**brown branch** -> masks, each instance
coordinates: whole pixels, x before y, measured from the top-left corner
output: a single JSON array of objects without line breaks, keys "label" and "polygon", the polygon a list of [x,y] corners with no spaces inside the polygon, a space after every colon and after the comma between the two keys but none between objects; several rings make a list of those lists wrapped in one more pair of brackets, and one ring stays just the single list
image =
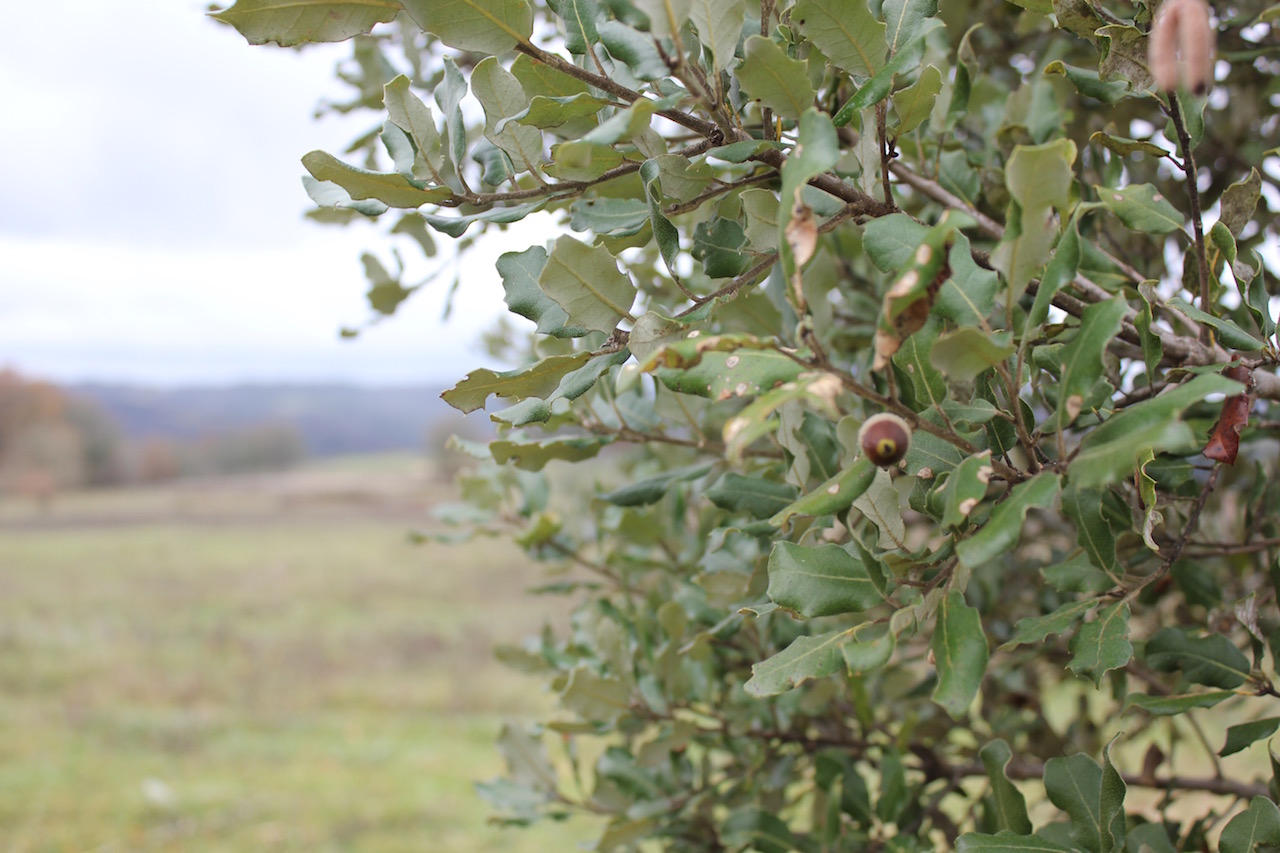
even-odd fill
[{"label": "brown branch", "polygon": [[[1199,309],[1212,315],[1208,265],[1198,187],[1198,171],[1190,137],[1184,122],[1176,93],[1168,97],[1167,112],[1175,128],[1183,155],[1185,177],[1195,241],[1199,280]],[[1213,342],[1212,330],[1207,326],[1200,328],[1200,341],[1207,346],[1211,346]]]}]

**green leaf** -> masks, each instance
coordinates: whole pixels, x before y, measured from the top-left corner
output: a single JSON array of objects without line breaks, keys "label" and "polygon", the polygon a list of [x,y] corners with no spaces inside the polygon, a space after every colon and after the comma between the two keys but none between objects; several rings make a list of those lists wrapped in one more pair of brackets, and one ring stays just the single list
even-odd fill
[{"label": "green leaf", "polygon": [[307,43],[344,41],[357,35],[369,33],[376,24],[391,21],[400,10],[400,4],[390,0],[282,0],[238,0],[230,8],[210,13],[213,18],[233,26],[251,44],[258,45],[270,42],[286,47]]},{"label": "green leaf", "polygon": [[834,65],[857,79],[870,78],[884,66],[887,50],[885,34],[886,26],[872,15],[867,4],[861,0],[799,0],[791,12],[791,18],[799,27],[804,36],[818,48]]},{"label": "green leaf", "polygon": [[1168,390],[1158,396],[1138,403],[1113,416],[1085,437],[1071,469],[1071,479],[1076,485],[1099,486],[1131,475],[1138,458],[1147,451],[1191,451],[1199,445],[1191,428],[1178,419],[1184,411],[1210,394],[1236,394],[1243,390],[1242,384],[1214,374],[1203,374],[1182,385]]},{"label": "green leaf", "polygon": [[607,100],[585,93],[579,93],[568,96],[553,96],[535,95],[528,102],[526,107],[499,122],[494,130],[501,133],[510,121],[536,128],[557,128],[574,121],[594,116],[603,108],[609,104]]},{"label": "green leaf", "polygon": [[[1171,153],[1160,146],[1148,141],[1138,140],[1117,136],[1101,131],[1095,131],[1090,138],[1090,142],[1095,142],[1112,151],[1123,156],[1128,156],[1136,152],[1159,158]],[[1124,84],[1104,84],[1108,85],[1118,85],[1124,88]]]},{"label": "green leaf", "polygon": [[1015,297],[1019,297],[1028,282],[1048,259],[1056,229],[1052,224],[1052,210],[1062,215],[1070,205],[1070,191],[1074,178],[1073,167],[1077,152],[1074,141],[1065,138],[1034,146],[1019,145],[1014,150],[1005,168],[1006,185],[1016,205],[1011,206],[1006,235],[992,255],[992,262],[1006,277],[1014,291]]},{"label": "green leaf", "polygon": [[597,234],[606,234],[618,236],[628,236],[638,233],[649,220],[650,213],[646,202],[633,198],[580,198],[571,205],[570,227],[576,232],[591,231]]},{"label": "green leaf", "polygon": [[752,666],[752,677],[744,686],[746,693],[759,697],[774,695],[790,689],[810,679],[827,677],[837,672],[841,667],[843,660],[840,648],[850,635],[851,630],[837,630],[813,636],[798,636],[787,648],[767,659]]},{"label": "green leaf", "polygon": [[1157,300],[1153,282],[1141,282],[1138,287],[1141,308],[1134,319],[1134,325],[1140,337],[1146,371],[1149,383],[1154,385],[1159,375],[1160,364],[1163,359],[1163,343],[1154,329],[1153,305]]},{"label": "green leaf", "polygon": [[961,593],[951,592],[939,602],[931,645],[938,679],[932,698],[955,719],[962,718],[976,695],[986,668],[989,654],[986,636],[977,610],[967,605]]},{"label": "green leaf", "polygon": [[1260,845],[1275,846],[1280,844],[1280,809],[1269,799],[1260,796],[1254,798],[1246,810],[1232,818],[1223,829],[1219,842],[1220,853],[1255,853],[1255,849]]},{"label": "green leaf", "polygon": [[1063,492],[1062,510],[1076,527],[1077,541],[1085,551],[1092,565],[1114,578],[1123,573],[1116,564],[1116,542],[1115,535],[1103,514],[1103,493],[1097,489],[1087,488],[1072,482]]},{"label": "green leaf", "polygon": [[987,523],[973,536],[956,544],[956,551],[961,564],[971,569],[976,569],[1001,557],[1016,546],[1021,535],[1027,513],[1032,507],[1048,508],[1059,495],[1060,477],[1056,473],[1044,471],[1031,479],[1013,487],[1007,498],[996,507]]},{"label": "green leaf", "polygon": [[1146,29],[1124,24],[1110,24],[1097,29],[1096,34],[1099,55],[1099,76],[1101,81],[1116,82],[1129,86],[1131,92],[1144,92],[1154,83],[1148,68],[1148,35]]},{"label": "green leaf", "polygon": [[530,471],[540,471],[551,461],[577,462],[596,457],[604,446],[612,442],[612,438],[587,437],[580,438],[557,439],[548,441],[523,443],[505,440],[494,441],[489,446],[494,461],[500,464],[510,463],[523,470]]},{"label": "green leaf", "polygon": [[837,128],[846,125],[857,115],[887,98],[892,94],[895,76],[908,73],[916,68],[924,55],[926,38],[922,35],[908,43],[901,49],[843,105],[831,120]]},{"label": "green leaf", "polygon": [[1224,757],[1240,752],[1257,741],[1270,736],[1280,728],[1280,717],[1272,717],[1228,727],[1224,745],[1217,755]]},{"label": "green leaf", "polygon": [[630,356],[629,350],[624,349],[618,352],[594,358],[582,367],[565,375],[554,392],[545,398],[528,398],[502,411],[491,415],[491,420],[513,426],[523,426],[533,423],[545,423],[553,415],[553,406],[562,401],[572,401],[583,395],[592,388],[603,374],[613,367],[626,361]]},{"label": "green leaf", "polygon": [[877,546],[887,550],[904,549],[905,525],[901,509],[901,496],[895,487],[888,471],[883,469],[877,469],[870,485],[853,503],[853,507],[872,523],[878,532]]},{"label": "green leaf", "polygon": [[657,502],[675,485],[703,477],[712,469],[712,462],[673,469],[643,480],[629,484],[606,494],[600,495],[601,499],[618,506],[631,507],[644,506]]},{"label": "green leaf", "polygon": [[462,50],[491,55],[503,53],[521,44],[528,44],[533,31],[533,16],[531,6],[524,0],[401,0],[401,4],[413,20],[426,31],[435,35],[448,46]]},{"label": "green leaf", "polygon": [[1126,849],[1138,853],[1178,853],[1177,849],[1171,841],[1163,824],[1154,822],[1144,824],[1131,828],[1126,837]]},{"label": "green leaf", "polygon": [[809,618],[864,611],[882,602],[881,595],[872,582],[864,564],[846,550],[834,544],[812,547],[804,547],[780,540],[775,543],[768,562],[768,597],[782,608]]},{"label": "green leaf", "polygon": [[354,199],[375,199],[393,208],[414,209],[426,204],[435,204],[452,197],[452,191],[445,186],[428,189],[421,188],[400,174],[375,172],[351,166],[322,151],[312,151],[302,157],[302,164],[316,180],[330,182],[339,186]]},{"label": "green leaf", "polygon": [[1013,636],[1001,648],[1011,648],[1021,645],[1040,643],[1049,636],[1062,633],[1074,627],[1098,602],[1091,599],[1081,599],[1063,604],[1049,614],[1037,617],[1025,617],[1016,623]]},{"label": "green leaf", "polygon": [[593,143],[582,140],[576,140],[552,146],[551,161],[543,168],[550,176],[567,181],[594,181],[610,170],[622,165],[625,159],[622,153],[607,145]]},{"label": "green leaf", "polygon": [[461,102],[468,92],[468,84],[452,57],[445,56],[442,61],[444,72],[443,80],[436,90],[435,97],[444,117],[450,157],[455,166],[460,170],[465,159],[467,147],[467,129],[461,109]]},{"label": "green leaf", "polygon": [[1163,516],[1158,507],[1158,498],[1157,485],[1153,477],[1147,472],[1147,466],[1154,461],[1154,453],[1150,449],[1141,455],[1135,468],[1135,477],[1138,487],[1142,522],[1139,529],[1145,545],[1152,551],[1158,553],[1160,549],[1153,537],[1155,527],[1163,523]]},{"label": "green leaf", "polygon": [[893,129],[894,136],[899,136],[909,133],[930,116],[937,96],[942,87],[941,72],[934,66],[930,65],[925,68],[915,83],[893,94],[892,101],[897,118],[897,122]]},{"label": "green leaf", "polygon": [[971,382],[981,373],[1003,362],[1016,352],[1016,348],[1012,343],[1012,333],[983,331],[973,326],[962,326],[938,337],[933,346],[930,358],[934,367],[944,372],[952,380],[958,382]]},{"label": "green leaf", "polygon": [[1133,230],[1156,234],[1163,234],[1183,229],[1185,217],[1150,184],[1136,184],[1120,189],[1113,189],[1097,186],[1092,187],[1099,199],[1125,226]]},{"label": "green leaf", "polygon": [[629,711],[631,702],[631,688],[620,679],[601,676],[584,667],[579,667],[572,670],[559,699],[565,708],[586,720],[613,723]]},{"label": "green leaf", "polygon": [[1212,708],[1227,699],[1233,698],[1236,694],[1231,692],[1220,691],[1202,693],[1161,695],[1131,694],[1126,697],[1125,709],[1136,708],[1155,716],[1174,716],[1184,714],[1191,710],[1202,708]]},{"label": "green leaf", "polygon": [[1105,592],[1115,587],[1116,581],[1104,572],[1092,565],[1084,555],[1078,555],[1069,561],[1041,569],[1041,574],[1050,585],[1061,592],[1071,592],[1096,594]]},{"label": "green leaf", "polygon": [[[842,652],[848,673],[856,675],[869,672],[882,668],[891,658],[896,645],[896,635],[881,624],[864,623],[853,630],[853,638],[842,647]],[[879,635],[869,640],[860,639],[860,634],[865,629],[869,632],[880,631]]]},{"label": "green leaf", "polygon": [[891,55],[896,54],[922,32],[926,20],[936,15],[938,11],[938,0],[884,0],[882,11],[886,24],[886,40]]},{"label": "green leaf", "polygon": [[391,121],[408,135],[417,151],[413,161],[412,176],[420,180],[430,180],[438,185],[443,183],[440,174],[444,161],[443,143],[430,108],[411,92],[409,79],[403,75],[399,75],[384,86],[384,103]]},{"label": "green leaf", "polygon": [[1118,603],[1100,608],[1092,621],[1086,622],[1071,640],[1068,647],[1073,656],[1067,667],[1076,675],[1090,678],[1099,687],[1105,672],[1126,666],[1132,657],[1133,649],[1128,639],[1130,610],[1127,604]]},{"label": "green leaf", "polygon": [[1247,681],[1251,668],[1248,658],[1224,636],[1217,633],[1202,637],[1193,637],[1176,628],[1164,628],[1146,643],[1145,657],[1147,664],[1158,671],[1168,672],[1178,668],[1193,683],[1229,690],[1238,688]]},{"label": "green leaf", "polygon": [[661,169],[657,159],[648,159],[642,165],[639,171],[649,211],[650,220],[660,254],[670,273],[676,276],[676,262],[680,251],[679,232],[663,212],[662,200]]},{"label": "green leaf", "polygon": [[941,522],[943,527],[961,529],[967,524],[969,518],[985,496],[993,469],[991,465],[991,451],[984,451],[969,457],[954,470],[942,488],[944,512]]},{"label": "green leaf", "polygon": [[684,341],[665,347],[649,358],[642,368],[655,370],[656,377],[672,390],[720,400],[735,397],[754,396],[797,378],[804,369],[787,356],[777,352],[742,349],[734,347],[735,351],[699,351],[696,358],[685,359],[681,353],[683,346],[709,340],[704,338]]},{"label": "green leaf", "polygon": [[725,69],[733,62],[738,44],[742,36],[744,18],[746,14],[744,0],[691,0],[690,18],[697,30],[701,41],[710,49],[713,57],[710,69],[717,74]]},{"label": "green leaf", "polygon": [[743,250],[747,241],[743,227],[735,220],[719,217],[697,224],[694,235],[694,243],[690,253],[694,259],[702,262],[704,272],[710,279],[731,278],[742,273],[748,266],[749,258]]},{"label": "green leaf", "polygon": [[[434,229],[454,238],[459,237],[469,229],[471,225],[478,222],[504,224],[519,221],[529,214],[542,208],[546,203],[545,199],[523,205],[500,208],[496,207],[476,213],[455,217],[449,217],[431,214],[422,214],[423,219]],[[491,148],[494,152],[499,149]]]},{"label": "green leaf", "polygon": [[814,516],[829,515],[846,509],[865,493],[875,479],[877,468],[866,456],[860,456],[851,464],[815,489],[784,508],[770,519],[771,524],[780,528],[794,515]]},{"label": "green leaf", "polygon": [[1100,796],[1100,828],[1101,844],[1100,848],[1103,853],[1125,853],[1126,816],[1124,809],[1124,803],[1127,787],[1120,774],[1113,765],[1110,754],[1115,738],[1103,750],[1103,760]]},{"label": "green leaf", "polygon": [[782,117],[798,120],[803,113],[813,105],[815,92],[809,78],[806,63],[790,58],[777,43],[766,37],[753,35],[744,43],[744,58],[737,71],[737,77],[746,92]]},{"label": "green leaf", "polygon": [[720,828],[724,843],[736,849],[748,849],[766,853],[790,853],[798,848],[796,839],[787,823],[771,812],[756,807],[742,807],[731,813]]},{"label": "green leaf", "polygon": [[757,477],[748,477],[729,471],[704,494],[716,506],[731,512],[744,512],[756,518],[766,519],[781,511],[795,500],[798,490],[790,484]]},{"label": "green leaf", "polygon": [[925,326],[907,338],[891,359],[908,380],[908,386],[917,410],[940,406],[947,401],[947,383],[941,372],[933,366],[931,355],[932,346],[943,324],[936,317],[930,319]]},{"label": "green leaf", "polygon": [[796,145],[782,166],[779,209],[776,216],[777,224],[778,245],[784,247],[784,257],[790,261],[791,253],[784,237],[786,228],[792,219],[792,211],[797,201],[804,199],[803,190],[810,179],[834,167],[839,160],[840,148],[835,129],[827,115],[809,107],[800,119]]},{"label": "green leaf", "polygon": [[1070,853],[1071,848],[1062,846],[1034,835],[1019,835],[1009,831],[1003,831],[994,835],[977,833],[967,833],[957,838],[956,849],[957,853]]},{"label": "green leaf", "polygon": [[969,239],[963,233],[957,233],[949,255],[949,260],[952,273],[938,292],[934,310],[939,315],[959,325],[983,325],[993,310],[998,283],[998,275],[991,270],[978,266],[974,260]]},{"label": "green leaf", "polygon": [[[1129,87],[1127,83],[1119,81],[1104,82],[1097,71],[1068,65],[1059,60],[1054,60],[1046,65],[1043,72],[1046,75],[1062,75],[1083,95],[1111,104],[1115,103],[1127,95]],[[1097,136],[1108,136],[1097,131],[1090,141],[1097,141]]]},{"label": "green leaf", "polygon": [[573,55],[583,55],[588,53],[589,48],[599,40],[597,25],[602,17],[602,9],[597,0],[549,0],[549,5],[563,23],[566,35],[565,47]]},{"label": "green leaf", "polygon": [[1119,332],[1128,304],[1122,295],[1110,300],[1092,304],[1083,311],[1077,336],[1061,350],[1061,373],[1058,385],[1059,397],[1058,408],[1046,426],[1046,430],[1064,429],[1075,421],[1098,380],[1103,377],[1104,369],[1103,357],[1107,347]]},{"label": "green leaf", "polygon": [[690,20],[692,5],[691,0],[635,0],[633,5],[648,18],[650,35],[657,39],[670,38],[680,31],[685,21]]},{"label": "green leaf", "polygon": [[502,254],[496,262],[496,268],[502,278],[505,294],[504,299],[510,311],[537,323],[537,333],[563,337],[580,337],[587,334],[588,330],[581,326],[567,327],[568,314],[538,287],[538,279],[547,262],[547,252],[540,246],[534,246],[522,252]]},{"label": "green leaf", "polygon": [[1054,757],[1045,763],[1044,781],[1046,793],[1052,803],[1068,815],[1071,823],[1071,837],[1084,849],[1097,852],[1102,850],[1101,806],[1102,770],[1092,758],[1082,754],[1077,754],[1067,757]]},{"label": "green leaf", "polygon": [[625,65],[638,80],[647,81],[664,78],[669,73],[669,69],[659,53],[651,37],[617,20],[607,20],[598,24],[598,31],[600,39],[612,57]]},{"label": "green leaf", "polygon": [[1223,344],[1237,350],[1246,351],[1257,351],[1266,347],[1263,342],[1241,328],[1231,320],[1210,315],[1193,306],[1181,298],[1175,297],[1168,300],[1168,304],[1197,322],[1211,327],[1218,333],[1218,337]]},{"label": "green leaf", "polygon": [[554,392],[566,373],[584,365],[591,355],[586,352],[579,352],[571,355],[552,356],[520,369],[504,372],[496,372],[483,368],[473,371],[453,388],[441,394],[441,398],[451,406],[466,414],[483,407],[490,395],[521,400],[527,397],[544,397]]},{"label": "green leaf", "polygon": [[493,57],[487,57],[474,67],[471,77],[471,92],[481,104],[486,116],[485,137],[511,157],[517,171],[535,171],[542,161],[542,134],[537,128],[505,120],[527,110],[530,102],[518,80]]},{"label": "green leaf", "polygon": [[1228,229],[1232,236],[1238,239],[1246,226],[1253,218],[1261,193],[1261,178],[1257,168],[1251,168],[1250,173],[1246,178],[1228,186],[1221,196],[1219,221]]},{"label": "green leaf", "polygon": [[540,289],[558,303],[568,315],[568,322],[596,331],[611,333],[621,319],[634,320],[629,310],[635,297],[635,288],[629,277],[618,269],[616,260],[608,250],[599,246],[589,246],[567,235],[560,235],[537,281]]},{"label": "green leaf", "polygon": [[864,226],[863,237],[863,247],[868,257],[877,268],[883,272],[896,271],[909,264],[916,250],[922,243],[929,228],[901,212],[873,219]]},{"label": "green leaf", "polygon": [[1006,775],[1005,770],[1013,756],[1007,743],[1002,739],[997,739],[984,746],[979,754],[992,787],[992,797],[995,804],[996,825],[1002,832],[1007,831],[1021,835],[1029,835],[1033,829],[1027,813],[1025,800],[1022,794]]}]

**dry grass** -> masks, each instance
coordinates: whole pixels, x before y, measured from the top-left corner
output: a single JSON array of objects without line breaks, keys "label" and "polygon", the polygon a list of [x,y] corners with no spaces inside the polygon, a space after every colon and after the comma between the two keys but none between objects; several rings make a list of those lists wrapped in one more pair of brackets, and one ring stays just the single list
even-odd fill
[{"label": "dry grass", "polygon": [[440,491],[422,467],[380,461],[267,477],[125,493],[66,496],[47,511],[0,503],[0,853],[100,850],[523,851],[570,849],[592,829],[570,825],[519,831],[491,827],[470,783],[502,772],[492,741],[504,718],[531,718],[546,706],[541,684],[502,669],[489,654],[494,642],[510,642],[539,629],[546,606],[521,592],[538,580],[517,553],[492,542],[450,549],[410,544],[406,533]]}]

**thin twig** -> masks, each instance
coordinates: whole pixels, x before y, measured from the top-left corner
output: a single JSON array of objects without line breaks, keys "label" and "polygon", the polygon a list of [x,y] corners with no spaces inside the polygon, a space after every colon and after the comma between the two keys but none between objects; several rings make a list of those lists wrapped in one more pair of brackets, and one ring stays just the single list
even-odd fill
[{"label": "thin twig", "polygon": [[[1195,241],[1199,280],[1199,309],[1212,315],[1210,292],[1209,271],[1198,188],[1198,172],[1191,140],[1185,125],[1176,93],[1168,97],[1167,112],[1176,131],[1183,154],[1185,177]],[[1200,339],[1206,346],[1213,345],[1212,329],[1206,325],[1200,328]]]}]

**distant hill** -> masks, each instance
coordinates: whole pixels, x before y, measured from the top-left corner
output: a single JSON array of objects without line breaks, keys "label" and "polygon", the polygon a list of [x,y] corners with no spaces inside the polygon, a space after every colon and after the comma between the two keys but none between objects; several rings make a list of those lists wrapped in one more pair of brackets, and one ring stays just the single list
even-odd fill
[{"label": "distant hill", "polygon": [[456,413],[438,398],[443,388],[422,386],[404,387],[366,387],[350,385],[290,385],[256,384],[221,387],[195,387],[167,389],[96,383],[65,386],[66,392],[90,400],[106,411],[129,438],[195,439],[228,430],[263,424],[276,424],[296,427],[309,454],[317,456],[424,448],[428,431],[439,434],[443,423],[456,421]]}]

